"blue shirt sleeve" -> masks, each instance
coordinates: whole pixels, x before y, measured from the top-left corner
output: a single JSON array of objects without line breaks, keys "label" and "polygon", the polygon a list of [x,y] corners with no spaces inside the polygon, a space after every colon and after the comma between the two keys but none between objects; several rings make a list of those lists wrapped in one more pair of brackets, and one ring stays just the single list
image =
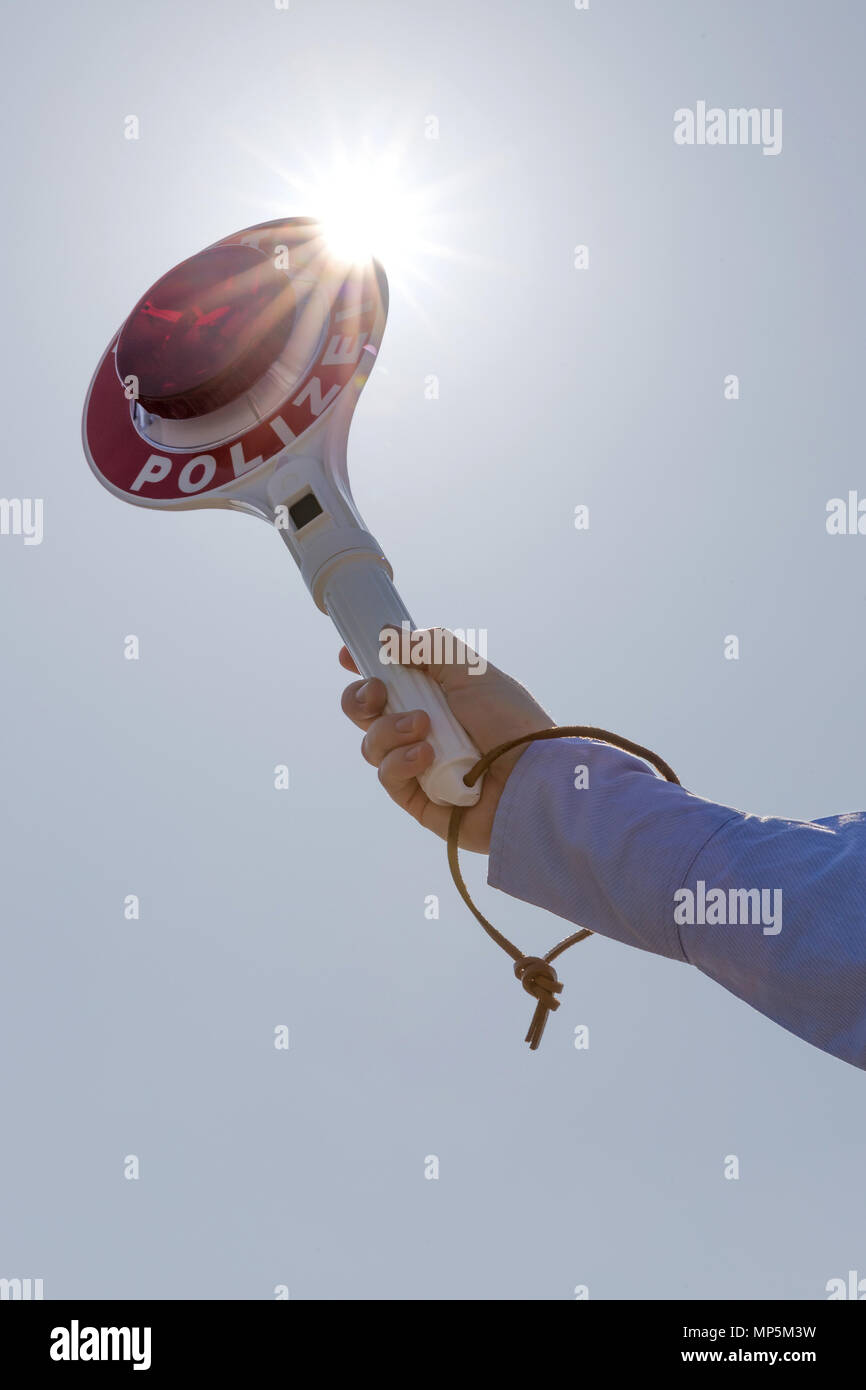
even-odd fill
[{"label": "blue shirt sleeve", "polygon": [[705,800],[679,786],[659,779],[643,762],[608,745],[589,740],[567,739],[530,744],[508,778],[496,814],[491,839],[488,878],[490,885],[581,926],[630,945],[691,964],[792,1033],[834,1055],[866,1070],[866,815],[856,812],[807,823],[755,816]]}]

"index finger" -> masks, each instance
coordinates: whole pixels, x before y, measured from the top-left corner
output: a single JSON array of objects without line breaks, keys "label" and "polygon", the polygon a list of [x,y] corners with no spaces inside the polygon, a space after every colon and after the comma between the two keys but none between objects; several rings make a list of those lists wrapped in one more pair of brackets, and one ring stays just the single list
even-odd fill
[{"label": "index finger", "polygon": [[341,706],[343,711],[359,729],[366,731],[370,724],[381,715],[387,702],[387,691],[383,682],[375,677],[367,680],[355,682],[346,687],[341,698]]}]

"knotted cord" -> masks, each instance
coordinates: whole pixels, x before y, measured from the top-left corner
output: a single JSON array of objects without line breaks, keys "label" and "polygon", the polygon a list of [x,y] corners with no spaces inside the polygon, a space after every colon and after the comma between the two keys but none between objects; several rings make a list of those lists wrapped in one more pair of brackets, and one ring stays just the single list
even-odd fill
[{"label": "knotted cord", "polygon": [[[559,1008],[560,1000],[556,997],[563,989],[551,962],[567,949],[593,934],[590,929],[582,929],[561,941],[542,957],[525,955],[487,920],[474,903],[463,879],[459,863],[459,830],[466,807],[454,806],[450,815],[447,840],[448,861],[453,880],[461,897],[485,931],[514,960],[514,972],[526,991],[536,999],[536,1007],[525,1039],[533,1051],[538,1048],[549,1014]],[[483,755],[463,779],[467,786],[472,787],[499,757],[518,746],[537,740],[568,738],[591,739],[609,744],[646,761],[666,780],[680,785],[678,777],[659,755],[629,740],[605,730],[588,726],[568,726],[538,731],[501,744]]]}]

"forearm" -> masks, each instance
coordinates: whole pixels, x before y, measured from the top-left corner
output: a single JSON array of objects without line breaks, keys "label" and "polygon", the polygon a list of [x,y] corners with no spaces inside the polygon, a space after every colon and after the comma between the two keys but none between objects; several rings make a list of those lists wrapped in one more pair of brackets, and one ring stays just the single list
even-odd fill
[{"label": "forearm", "polygon": [[861,814],[808,823],[756,817],[705,800],[657,777],[639,761],[608,746],[583,739],[532,745],[519,761],[507,783],[496,814],[491,843],[488,881],[492,886],[613,939],[692,964],[791,1032],[859,1066],[866,1067],[866,827]]}]

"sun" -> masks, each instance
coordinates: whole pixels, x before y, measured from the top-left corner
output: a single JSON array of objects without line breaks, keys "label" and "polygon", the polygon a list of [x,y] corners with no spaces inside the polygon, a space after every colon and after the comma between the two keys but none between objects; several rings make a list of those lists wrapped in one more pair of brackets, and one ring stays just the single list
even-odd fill
[{"label": "sun", "polygon": [[[390,282],[405,286],[416,278],[423,259],[437,249],[433,244],[437,190],[419,186],[413,178],[406,151],[398,143],[386,149],[372,147],[368,141],[362,141],[352,151],[342,144],[332,149],[330,157],[314,164],[307,158],[307,169],[279,170],[280,180],[300,212],[318,219],[332,255],[351,264],[367,262],[373,256],[383,264]],[[286,210],[285,191],[277,201],[280,211]]]},{"label": "sun", "polygon": [[397,171],[389,161],[367,159],[339,165],[310,190],[310,205],[315,209],[330,249],[335,256],[350,262],[362,262],[376,256],[390,272],[400,275],[406,270],[421,245],[423,219],[419,196],[401,185]]},{"label": "sun", "polygon": [[416,145],[421,136],[410,132],[405,121],[399,121],[388,142],[377,142],[367,133],[350,140],[336,133],[327,144],[314,148],[296,149],[290,136],[284,140],[279,154],[241,140],[234,132],[231,137],[248,158],[264,168],[268,177],[268,193],[262,198],[261,179],[255,201],[257,216],[268,210],[271,217],[304,216],[320,221],[331,255],[352,267],[376,259],[385,268],[393,304],[397,297],[428,325],[430,296],[443,293],[444,271],[456,264],[473,267],[480,273],[502,273],[503,268],[483,253],[470,252],[462,245],[467,227],[466,199],[477,199],[478,184],[496,172],[485,165],[460,169],[432,180],[429,175],[430,160],[421,157]]}]

